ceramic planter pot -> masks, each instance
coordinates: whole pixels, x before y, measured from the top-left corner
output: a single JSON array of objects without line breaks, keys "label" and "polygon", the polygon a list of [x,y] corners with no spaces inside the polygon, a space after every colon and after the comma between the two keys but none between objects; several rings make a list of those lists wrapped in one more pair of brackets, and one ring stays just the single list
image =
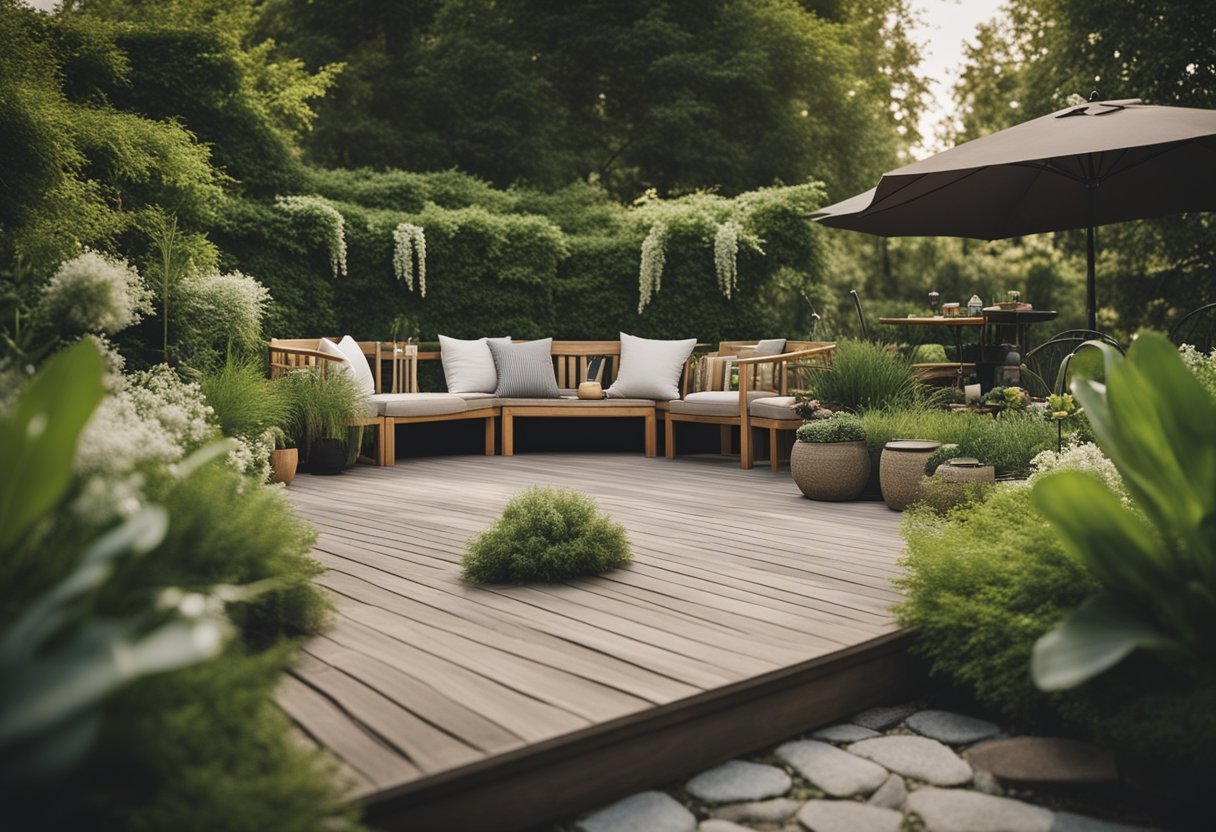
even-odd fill
[{"label": "ceramic planter pot", "polygon": [[345,470],[348,453],[348,444],[344,439],[316,439],[310,444],[308,458],[308,468],[310,473],[324,475],[340,474]]},{"label": "ceramic planter pot", "polygon": [[907,506],[922,499],[923,495],[922,481],[930,455],[941,446],[941,442],[918,440],[898,440],[887,443],[881,455],[879,475],[883,499],[891,510],[901,511]]},{"label": "ceramic planter pot", "polygon": [[806,498],[823,501],[846,501],[855,499],[861,494],[869,477],[871,465],[865,441],[825,443],[796,441],[791,453],[791,472],[795,482]]},{"label": "ceramic planter pot", "polygon": [[270,461],[272,469],[271,482],[289,485],[293,480],[298,470],[299,455],[297,447],[271,451]]}]

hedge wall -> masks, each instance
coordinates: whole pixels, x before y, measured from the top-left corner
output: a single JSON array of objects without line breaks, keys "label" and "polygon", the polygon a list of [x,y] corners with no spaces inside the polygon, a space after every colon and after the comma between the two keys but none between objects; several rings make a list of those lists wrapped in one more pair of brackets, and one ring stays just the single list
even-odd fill
[{"label": "hedge wall", "polygon": [[[311,171],[307,185],[343,215],[348,273],[332,275],[325,223],[312,216],[289,215],[268,202],[236,199],[210,235],[225,257],[224,267],[241,270],[267,285],[276,301],[266,328],[275,338],[347,333],[361,339],[389,339],[394,319],[404,315],[422,339],[508,334],[517,338],[612,338],[621,330],[649,337],[695,337],[706,340],[805,334],[788,331],[789,274],[811,285],[818,279],[821,255],[819,233],[806,219],[823,195],[817,184],[767,189],[729,199],[703,194],[625,208],[591,186],[577,186],[555,194],[496,190],[464,174],[351,171]],[[397,280],[393,267],[393,229],[403,221],[423,227],[426,237],[427,296]],[[764,253],[739,242],[737,290],[729,301],[718,291],[714,260],[714,230],[727,219],[735,220]],[[638,313],[640,248],[653,222],[661,220],[670,228],[661,288],[642,313]]]}]

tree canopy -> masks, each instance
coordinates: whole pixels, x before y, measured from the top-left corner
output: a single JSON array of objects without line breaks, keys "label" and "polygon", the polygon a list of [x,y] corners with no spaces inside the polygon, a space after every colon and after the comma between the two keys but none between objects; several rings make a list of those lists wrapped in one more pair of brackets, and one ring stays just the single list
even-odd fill
[{"label": "tree canopy", "polygon": [[[968,50],[966,70],[955,93],[961,117],[954,139],[964,141],[1067,106],[1070,95],[1088,96],[1094,90],[1104,99],[1139,98],[1150,104],[1214,108],[1216,100],[1216,5],[1176,0],[1149,3],[1120,0],[1010,0],[1003,17],[981,27],[976,45]],[[1216,251],[1211,214],[1194,214],[1121,224],[1098,230],[1101,325],[1129,333],[1141,326],[1167,327],[1179,314],[1216,299]],[[1082,232],[1057,235],[1065,249],[1077,253],[1084,244]]]},{"label": "tree canopy", "polygon": [[908,11],[903,0],[882,0],[864,5],[784,0],[597,0],[557,4],[536,0],[441,0],[404,4],[387,0],[268,0],[257,33],[274,39],[280,51],[315,69],[340,61],[346,64],[331,93],[318,107],[316,130],[306,143],[309,158],[321,164],[435,170],[457,167],[502,186],[523,183],[549,188],[580,180],[600,182],[626,201],[651,188],[664,195],[712,187],[731,194],[756,187],[820,177],[839,196],[863,186],[892,163],[919,111],[925,88],[912,71],[919,56],[904,32]]}]

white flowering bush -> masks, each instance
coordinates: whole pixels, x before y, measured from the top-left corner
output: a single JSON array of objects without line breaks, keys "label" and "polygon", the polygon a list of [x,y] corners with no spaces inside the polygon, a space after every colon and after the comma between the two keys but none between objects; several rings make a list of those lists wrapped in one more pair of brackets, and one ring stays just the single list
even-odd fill
[{"label": "white flowering bush", "polygon": [[1216,348],[1207,355],[1202,354],[1195,346],[1188,344],[1182,344],[1179,349],[1180,356],[1187,367],[1213,396],[1216,396]]},{"label": "white flowering bush", "polygon": [[95,251],[87,250],[80,255],[62,264],[44,287],[36,312],[36,316],[62,333],[95,333],[114,334],[138,322],[151,312],[153,295],[135,269],[122,259],[108,257]]},{"label": "white flowering bush", "polygon": [[72,507],[80,518],[99,525],[117,517],[130,517],[142,508],[149,476],[162,475],[192,452],[215,438],[216,430],[209,421],[211,413],[197,384],[182,381],[172,369],[164,364],[127,377],[122,387],[103,400],[85,427],[76,451],[74,469],[81,483],[80,493]]},{"label": "white flowering bush", "polygon": [[345,236],[345,220],[341,213],[323,198],[315,195],[290,195],[288,196],[276,196],[276,205],[280,210],[297,217],[305,217],[319,224],[325,235],[324,241],[329,253],[334,277],[347,275],[347,248]]},{"label": "white flowering bush", "polygon": [[1030,486],[1050,473],[1066,470],[1080,471],[1093,475],[1103,482],[1125,502],[1129,499],[1121,477],[1114,463],[1104,455],[1099,447],[1092,443],[1081,443],[1071,440],[1060,453],[1048,449],[1033,457],[1030,463],[1031,473],[1026,483]]},{"label": "white flowering bush", "polygon": [[394,271],[397,278],[406,284],[409,290],[413,291],[416,277],[420,296],[426,297],[426,241],[424,229],[419,225],[403,222],[396,226],[393,232],[394,247],[393,262]]},{"label": "white flowering bush", "polygon": [[661,288],[661,279],[666,257],[666,246],[669,234],[666,224],[662,222],[655,222],[642,244],[639,277],[639,298],[638,313],[641,314],[652,298]]},{"label": "white flowering bush", "polygon": [[730,299],[738,284],[737,257],[740,228],[732,219],[718,225],[714,241],[715,270],[719,289],[725,298]]},{"label": "white flowering bush", "polygon": [[271,298],[269,291],[256,280],[238,272],[226,274],[195,275],[182,280],[177,287],[177,298],[173,309],[176,355],[184,363],[197,369],[215,366],[230,352],[239,355],[251,355],[262,350],[262,322]]},{"label": "white flowering bush", "polygon": [[124,382],[124,373],[126,360],[115,345],[103,334],[86,334],[83,339],[90,341],[94,344],[102,358],[105,366],[105,373],[103,377],[103,383],[106,389],[111,391],[119,389]]},{"label": "white flowering bush", "polygon": [[259,483],[264,483],[268,481],[272,472],[270,456],[275,447],[275,431],[268,430],[257,437],[234,436],[236,446],[226,457],[228,464],[235,470]]}]

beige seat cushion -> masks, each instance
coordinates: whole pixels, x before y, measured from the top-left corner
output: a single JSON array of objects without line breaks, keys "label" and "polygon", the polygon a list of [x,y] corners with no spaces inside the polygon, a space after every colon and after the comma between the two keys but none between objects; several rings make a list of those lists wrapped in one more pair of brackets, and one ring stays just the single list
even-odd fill
[{"label": "beige seat cushion", "polygon": [[371,397],[371,402],[377,409],[376,415],[395,417],[432,416],[463,412],[469,409],[468,404],[464,399],[456,395],[444,393],[402,393],[398,394],[376,394]]},{"label": "beige seat cushion", "polygon": [[754,417],[781,420],[799,420],[793,409],[796,399],[790,395],[780,397],[769,397],[756,399],[749,402],[749,414]]},{"label": "beige seat cushion", "polygon": [[459,392],[454,394],[469,403],[470,407],[480,408],[495,405],[495,397],[493,393],[477,392]]},{"label": "beige seat cushion", "polygon": [[[672,413],[693,415],[720,416],[740,416],[740,394],[736,391],[704,391],[690,394],[684,399],[670,402],[669,408]],[[771,393],[764,391],[748,391],[748,402],[761,398],[771,397]]]},{"label": "beige seat cushion", "polygon": [[606,407],[610,408],[633,407],[654,407],[655,401],[648,399],[632,399],[620,398],[589,400],[579,399],[573,396],[564,396],[558,399],[544,398],[497,398],[497,403],[503,406],[520,408],[525,407]]}]

